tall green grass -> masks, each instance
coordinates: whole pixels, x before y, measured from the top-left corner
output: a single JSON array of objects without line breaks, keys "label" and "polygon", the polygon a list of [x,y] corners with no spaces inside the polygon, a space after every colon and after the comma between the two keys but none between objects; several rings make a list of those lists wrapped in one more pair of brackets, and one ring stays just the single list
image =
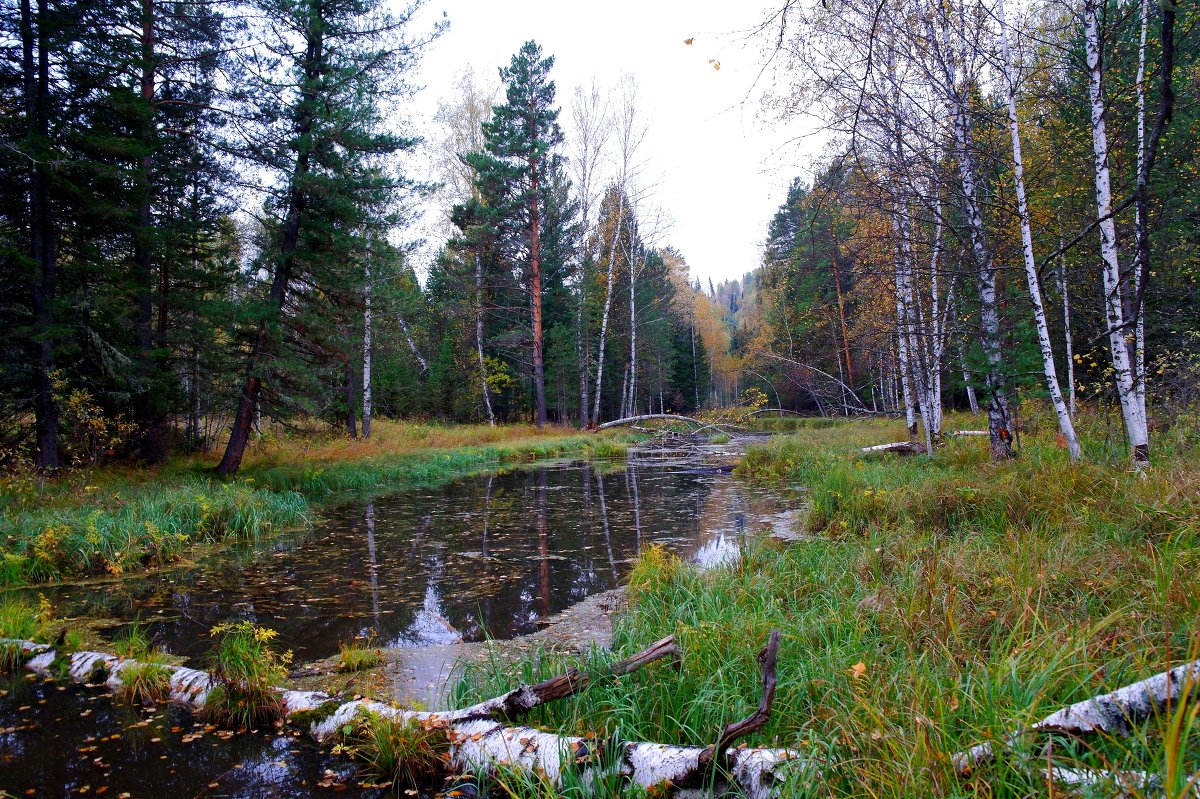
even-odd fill
[{"label": "tall green grass", "polygon": [[[295,442],[270,457],[256,456],[235,481],[218,481],[200,461],[179,461],[156,472],[118,469],[68,473],[54,480],[18,472],[0,476],[0,585],[15,585],[97,575],[116,575],[174,562],[196,544],[252,540],[311,523],[317,504],[348,492],[375,493],[403,487],[435,485],[501,465],[561,457],[616,458],[625,456],[625,444],[603,435],[516,435],[519,431],[423,427],[405,426],[404,449],[391,453],[381,446],[336,449],[336,457],[321,458],[333,445],[320,446],[307,455]],[[469,438],[500,437],[496,443],[447,449],[411,449],[427,439],[431,446]]]},{"label": "tall green grass", "polygon": [[381,487],[403,485],[428,485],[441,483],[500,465],[568,456],[589,457],[611,457],[624,453],[612,442],[590,436],[572,436],[484,446],[470,446],[447,450],[435,450],[399,456],[382,455],[363,460],[341,460],[312,462],[258,463],[242,472],[243,479],[270,490],[292,490],[317,498],[336,492],[378,491]]},{"label": "tall green grass", "polygon": [[118,488],[90,501],[9,512],[0,515],[0,585],[86,575],[115,574],[175,561],[193,544],[233,539],[248,540],[309,523],[312,514],[305,498],[294,492],[260,491],[244,483],[228,483],[192,478]]},{"label": "tall green grass", "polygon": [[[748,714],[758,703],[761,677],[755,655],[773,628],[783,633],[773,718],[746,742],[794,747],[818,768],[796,774],[788,795],[901,797],[982,795],[1004,797],[1063,795],[1045,780],[1045,765],[1150,772],[1176,797],[1200,769],[1200,741],[1193,704],[1181,706],[1127,738],[1101,736],[1088,741],[1023,737],[1013,750],[961,780],[953,771],[950,756],[978,742],[996,739],[1061,707],[1162,671],[1200,651],[1199,467],[1181,453],[1167,453],[1144,478],[1113,461],[1069,465],[1050,434],[1026,429],[1019,461],[990,465],[984,439],[955,440],[932,458],[859,458],[856,447],[904,438],[902,424],[873,422],[812,429],[748,452],[741,470],[754,477],[808,487],[810,538],[795,544],[759,542],[733,567],[698,573],[659,549],[646,553],[630,577],[631,609],[617,624],[612,654],[592,653],[582,664],[596,679],[588,692],[535,710],[533,723],[577,733],[621,731],[632,739],[701,745],[711,743],[725,724]],[[488,661],[469,668],[455,694],[463,703],[560,672],[576,660],[542,649],[515,665]],[[621,679],[603,678],[603,665],[674,633],[684,653],[679,673],[660,663]],[[1109,797],[1122,789],[1107,782],[1080,794]]]}]

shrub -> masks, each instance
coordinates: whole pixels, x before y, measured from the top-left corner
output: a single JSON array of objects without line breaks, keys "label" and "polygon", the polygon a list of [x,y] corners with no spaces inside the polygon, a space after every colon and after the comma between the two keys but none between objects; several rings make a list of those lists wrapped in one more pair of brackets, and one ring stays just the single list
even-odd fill
[{"label": "shrub", "polygon": [[403,788],[415,788],[442,777],[448,769],[449,740],[443,727],[423,723],[413,719],[388,718],[372,712],[364,712],[343,729],[347,741],[334,749],[335,753],[345,753],[362,763],[371,776],[382,781],[390,781]]},{"label": "shrub", "polygon": [[292,652],[277,652],[272,643],[279,633],[244,620],[215,626],[210,633],[219,639],[212,655],[212,671],[217,683],[209,694],[204,707],[205,715],[216,723],[237,728],[249,728],[259,723],[273,721],[283,716],[284,707],[275,686],[286,678]]}]

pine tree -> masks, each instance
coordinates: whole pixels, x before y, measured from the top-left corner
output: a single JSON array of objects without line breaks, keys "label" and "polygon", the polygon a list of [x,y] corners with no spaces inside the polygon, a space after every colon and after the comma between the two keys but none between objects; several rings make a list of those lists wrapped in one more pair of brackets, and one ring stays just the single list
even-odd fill
[{"label": "pine tree", "polygon": [[553,152],[564,140],[557,121],[559,111],[554,107],[555,85],[548,77],[555,59],[543,56],[540,46],[530,40],[514,55],[509,66],[499,71],[506,93],[506,103],[495,107],[493,119],[483,124],[485,153],[467,155],[466,160],[476,170],[480,194],[487,199],[488,219],[502,223],[502,257],[523,268],[522,283],[529,296],[535,421],[539,428],[546,423],[543,284],[548,195],[553,189],[555,175],[562,173],[561,156]]}]

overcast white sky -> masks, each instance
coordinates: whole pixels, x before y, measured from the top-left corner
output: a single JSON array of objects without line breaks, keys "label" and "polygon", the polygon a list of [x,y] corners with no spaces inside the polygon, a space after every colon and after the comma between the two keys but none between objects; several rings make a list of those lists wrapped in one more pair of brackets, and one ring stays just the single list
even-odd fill
[{"label": "overcast white sky", "polygon": [[[541,2],[533,0],[429,0],[419,19],[428,26],[445,11],[451,27],[424,56],[417,81],[424,86],[413,108],[418,127],[428,134],[438,98],[452,96],[456,76],[469,64],[481,78],[496,80],[497,71],[530,38],[556,59],[553,74],[563,112],[560,121],[566,129],[568,104],[576,84],[616,85],[622,73],[634,74],[651,128],[645,147],[647,174],[661,176],[653,199],[673,220],[660,241],[681,251],[702,281],[739,277],[757,265],[767,222],[785,196],[787,184],[795,174],[808,174],[819,143],[810,135],[788,144],[807,130],[798,122],[788,129],[764,121],[753,85],[762,63],[759,42],[747,42],[743,32],[760,22],[772,4],[769,0],[730,2],[662,0],[611,0],[605,3]],[[718,59],[721,68],[715,71],[709,59]]]}]

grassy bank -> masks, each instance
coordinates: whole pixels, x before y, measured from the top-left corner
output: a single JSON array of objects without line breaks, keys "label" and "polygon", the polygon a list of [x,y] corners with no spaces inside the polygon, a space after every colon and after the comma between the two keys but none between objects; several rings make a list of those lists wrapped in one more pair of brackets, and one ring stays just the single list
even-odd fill
[{"label": "grassy bank", "polygon": [[[755,655],[773,627],[783,632],[776,702],[771,722],[746,742],[792,746],[819,764],[819,777],[795,781],[787,796],[997,796],[1062,795],[1045,781],[1045,764],[1151,772],[1167,781],[1159,795],[1184,797],[1188,775],[1200,773],[1200,726],[1196,702],[1125,737],[1074,742],[1059,738],[1048,752],[1042,737],[1017,742],[1033,761],[1008,756],[960,780],[949,763],[952,754],[984,740],[993,740],[1064,705],[1154,674],[1200,651],[1200,462],[1186,451],[1163,449],[1153,470],[1144,479],[1117,463],[1067,464],[1049,425],[1033,422],[1023,434],[1023,453],[1016,463],[990,465],[984,438],[954,439],[933,458],[857,457],[855,447],[903,439],[903,425],[883,421],[808,428],[749,452],[741,467],[750,479],[809,486],[809,539],[793,544],[759,543],[734,567],[699,574],[658,549],[645,555],[630,578],[631,611],[617,626],[613,655],[597,654],[591,669],[674,632],[685,652],[680,673],[660,664],[619,680],[601,679],[586,694],[541,708],[535,721],[562,730],[616,732],[629,739],[710,744],[725,723],[747,715],[757,703],[761,682]],[[461,698],[490,696],[513,684],[512,666],[484,664],[471,670],[458,690]],[[528,680],[565,668],[566,660],[540,652],[521,666]],[[1112,796],[1121,790],[1110,783],[1091,788],[1091,795]],[[1102,448],[1094,430],[1088,447],[1094,458]],[[954,419],[949,427],[979,426],[973,419]]]},{"label": "grassy bank", "polygon": [[236,480],[222,481],[212,476],[215,456],[177,459],[157,469],[107,468],[69,472],[50,479],[33,473],[10,473],[0,477],[0,585],[123,573],[170,563],[198,544],[251,539],[310,524],[319,504],[339,492],[379,492],[406,486],[436,484],[501,464],[557,457],[620,457],[624,446],[611,436],[581,435],[559,427],[538,431],[533,426],[441,426],[378,421],[371,440],[355,442],[336,435],[291,435],[266,438],[251,449]]}]

